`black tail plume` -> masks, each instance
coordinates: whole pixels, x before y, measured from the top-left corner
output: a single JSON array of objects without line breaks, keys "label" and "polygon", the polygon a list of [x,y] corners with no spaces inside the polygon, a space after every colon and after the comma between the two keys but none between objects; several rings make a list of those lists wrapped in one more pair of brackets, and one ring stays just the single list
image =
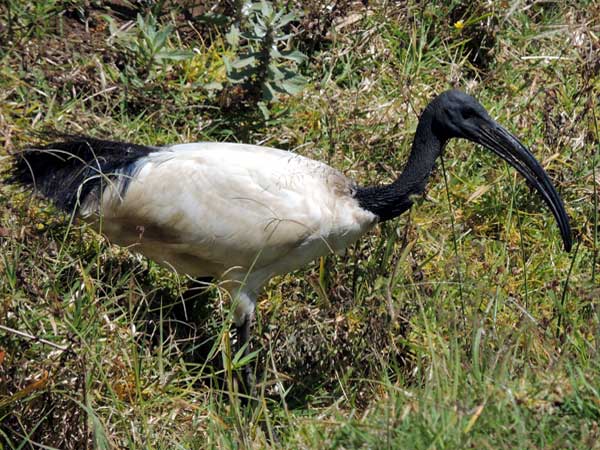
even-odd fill
[{"label": "black tail plume", "polygon": [[34,148],[26,148],[16,154],[9,178],[9,182],[28,186],[54,201],[60,208],[70,212],[91,192],[100,186],[104,179],[114,177],[115,172],[125,172],[137,160],[160,148],[113,141],[103,140],[84,136],[62,135],[63,141]]}]

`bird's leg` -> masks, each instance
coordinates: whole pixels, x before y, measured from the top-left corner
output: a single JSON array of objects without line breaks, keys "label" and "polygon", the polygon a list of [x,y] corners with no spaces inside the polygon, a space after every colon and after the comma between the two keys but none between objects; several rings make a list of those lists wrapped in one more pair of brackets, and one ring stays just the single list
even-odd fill
[{"label": "bird's leg", "polygon": [[[237,351],[243,351],[242,358],[250,354],[250,334],[254,313],[256,296],[245,290],[241,289],[237,291],[234,297],[236,303],[235,310],[234,319],[236,326],[236,330],[238,346]],[[254,372],[251,364],[247,362],[243,368],[243,378],[242,382],[245,393],[252,395],[254,392]]]},{"label": "bird's leg", "polygon": [[[253,311],[246,314],[243,323],[236,327],[237,338],[238,342],[238,351],[243,350],[243,357],[249,355],[250,351],[250,334],[253,318],[254,320],[254,313]],[[253,394],[255,389],[255,379],[251,364],[247,363],[243,368],[243,381],[246,393]]]}]

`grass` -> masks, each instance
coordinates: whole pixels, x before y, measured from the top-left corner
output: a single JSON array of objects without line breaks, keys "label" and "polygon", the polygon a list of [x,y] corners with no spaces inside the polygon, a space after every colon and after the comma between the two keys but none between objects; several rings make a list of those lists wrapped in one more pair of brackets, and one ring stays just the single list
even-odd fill
[{"label": "grass", "polygon": [[[110,44],[104,14],[125,25],[124,17],[112,9],[96,9],[84,1],[46,0],[29,6],[10,0],[0,7],[0,167],[9,167],[10,153],[54,129],[149,144],[205,140],[250,142],[284,148],[330,163],[363,184],[390,180],[403,168],[419,113],[434,94],[455,86],[474,94],[496,118],[530,147],[557,185],[572,220],[576,243],[571,255],[563,252],[555,221],[514,171],[481,149],[463,141],[451,143],[432,178],[425,199],[397,221],[381,225],[342,256],[324,258],[301,271],[274,279],[260,298],[253,343],[256,356],[250,363],[231,356],[229,302],[216,285],[208,283],[202,291],[182,275],[176,275],[110,244],[82,224],[58,213],[50,204],[2,182],[0,188],[0,324],[40,338],[36,340],[0,329],[0,448],[384,448],[597,448],[600,441],[600,325],[598,272],[598,121],[600,4],[596,1],[440,3],[436,5],[410,1],[397,6],[382,2],[367,7],[338,1],[330,27],[317,2],[303,2],[307,13],[297,45],[311,57],[299,70],[310,81],[303,92],[271,105],[269,119],[256,110],[234,110],[236,91],[211,92],[202,86],[226,80],[222,56],[228,52],[223,27],[205,22],[187,22],[180,13],[162,14],[159,22],[176,27],[167,44],[173,49],[195,50],[191,58],[156,66],[152,77],[135,83],[121,75],[125,61],[119,47]],[[235,371],[247,363],[258,368],[259,387],[256,400],[245,404],[236,390]]]}]

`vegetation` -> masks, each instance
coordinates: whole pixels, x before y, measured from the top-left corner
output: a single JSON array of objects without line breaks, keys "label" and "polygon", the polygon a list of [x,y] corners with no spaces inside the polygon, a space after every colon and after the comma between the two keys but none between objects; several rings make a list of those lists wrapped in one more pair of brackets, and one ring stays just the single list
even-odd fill
[{"label": "vegetation", "polygon": [[[342,256],[322,259],[304,270],[274,280],[260,299],[251,360],[231,356],[229,300],[212,282],[202,280],[206,288],[110,244],[86,226],[0,178],[0,438],[0,449],[158,448],[600,448],[600,296],[598,254],[600,40],[600,4],[597,0],[465,2],[372,2],[295,0],[250,8],[247,2],[48,0],[32,2],[6,0],[0,4],[0,174],[10,166],[10,154],[56,130],[147,144],[231,140],[280,147],[329,163],[365,184],[390,180],[403,168],[420,111],[435,94],[454,86],[474,94],[497,119],[529,146],[558,186],[571,217],[577,244],[571,254],[564,253],[552,216],[512,169],[473,145],[461,141],[450,144],[422,202],[398,220],[381,226]],[[236,391],[235,371],[250,363],[258,370],[258,398],[245,402]]]}]

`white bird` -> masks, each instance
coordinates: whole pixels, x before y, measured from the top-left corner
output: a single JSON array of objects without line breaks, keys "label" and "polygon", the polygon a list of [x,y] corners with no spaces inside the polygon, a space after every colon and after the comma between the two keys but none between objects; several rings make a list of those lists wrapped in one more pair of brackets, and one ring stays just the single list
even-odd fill
[{"label": "white bird", "polygon": [[459,91],[447,91],[434,99],[421,115],[408,162],[399,178],[389,185],[362,188],[338,171],[322,163],[287,151],[252,145],[228,143],[197,143],[152,147],[86,138],[76,138],[21,152],[13,170],[13,182],[32,186],[67,211],[77,210],[81,217],[95,225],[110,241],[140,253],[163,265],[193,277],[208,276],[221,280],[235,302],[234,319],[242,346],[248,342],[257,297],[262,287],[271,277],[292,271],[323,255],[342,251],[379,222],[396,217],[411,207],[414,196],[422,193],[437,158],[450,138],[465,138],[480,144],[497,154],[518,170],[540,194],[556,218],[567,252],[572,246],[569,220],[560,197],[543,169],[528,150],[513,136],[493,120],[475,99]]}]

